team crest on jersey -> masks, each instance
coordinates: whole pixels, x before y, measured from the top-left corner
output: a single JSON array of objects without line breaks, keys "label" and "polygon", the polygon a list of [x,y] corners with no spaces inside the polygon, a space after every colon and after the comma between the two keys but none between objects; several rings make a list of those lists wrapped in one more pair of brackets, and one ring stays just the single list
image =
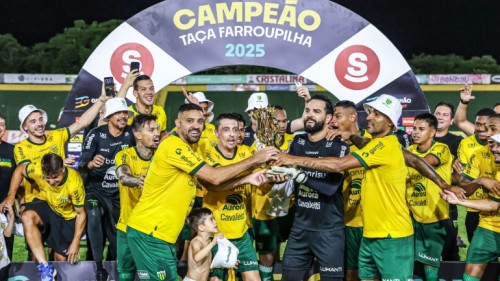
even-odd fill
[{"label": "team crest on jersey", "polygon": [[305,139],[299,139],[297,143],[300,145],[304,145],[305,143]]},{"label": "team crest on jersey", "polygon": [[164,269],[163,271],[159,271],[157,272],[157,276],[160,280],[164,280],[166,277],[166,273]]},{"label": "team crest on jersey", "polygon": [[106,134],[101,132],[100,134],[100,138],[105,139],[106,139],[107,135],[106,137]]},{"label": "team crest on jersey", "polygon": [[68,201],[68,197],[60,197],[60,203],[67,203]]},{"label": "team crest on jersey", "polygon": [[333,142],[326,142],[325,147],[325,148],[329,148],[332,147]]},{"label": "team crest on jersey", "polygon": [[58,148],[57,145],[53,145],[51,148],[51,150],[53,153],[57,153],[58,152]]}]

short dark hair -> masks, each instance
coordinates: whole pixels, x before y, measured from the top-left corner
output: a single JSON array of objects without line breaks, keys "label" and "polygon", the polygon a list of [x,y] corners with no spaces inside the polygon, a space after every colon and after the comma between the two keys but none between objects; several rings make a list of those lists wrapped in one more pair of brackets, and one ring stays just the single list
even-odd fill
[{"label": "short dark hair", "polygon": [[8,121],[7,120],[4,114],[0,113],[0,119],[3,119],[4,121]]},{"label": "short dark hair", "polygon": [[437,119],[433,114],[429,113],[423,113],[421,114],[417,114],[419,115],[415,116],[414,120],[421,120],[426,122],[430,125],[428,126],[434,129],[437,130]]},{"label": "short dark hair", "polygon": [[60,173],[64,167],[63,159],[60,155],[53,153],[48,153],[43,156],[41,162],[42,171],[43,175],[49,175],[47,176],[55,175]]},{"label": "short dark hair", "polygon": [[193,208],[189,215],[188,214],[187,223],[190,226],[193,231],[197,232],[198,230],[198,226],[203,224],[205,223],[205,219],[210,215],[212,215],[212,211],[205,207],[201,207],[203,208]]},{"label": "short dark hair", "polygon": [[309,102],[313,100],[319,100],[325,102],[325,110],[326,114],[330,114],[333,115],[333,107],[332,103],[330,99],[324,95],[318,95],[320,94],[312,96]]},{"label": "short dark hair", "polygon": [[245,127],[246,125],[246,121],[243,116],[242,114],[235,112],[232,113],[237,120],[238,122],[242,122]]},{"label": "short dark hair", "polygon": [[476,114],[475,117],[477,118],[479,116],[485,116],[489,117],[495,114],[495,111],[493,109],[489,108],[484,108],[480,109]]},{"label": "short dark hair", "polygon": [[143,75],[145,74],[141,75],[140,75],[136,77],[133,83],[133,89],[136,90],[137,90],[138,84],[138,82],[143,81],[149,80],[153,81],[152,80],[148,75]]},{"label": "short dark hair", "polygon": [[435,106],[434,111],[440,106],[444,106],[449,108],[451,113],[451,118],[454,118],[455,114],[455,108],[453,104],[446,102],[440,102]]},{"label": "short dark hair", "polygon": [[133,118],[133,121],[131,125],[133,131],[136,132],[140,131],[145,125],[152,121],[156,121],[157,120],[157,116],[156,115],[146,114],[139,114]]},{"label": "short dark hair", "polygon": [[178,110],[178,115],[179,115],[184,112],[188,111],[197,110],[203,112],[202,108],[198,105],[191,103],[186,103],[188,104],[184,104],[180,105],[179,109]]},{"label": "short dark hair", "polygon": [[488,118],[491,118],[500,119],[500,113],[496,113],[492,115]]},{"label": "short dark hair", "polygon": [[232,113],[220,113],[216,119],[215,124],[216,131],[217,129],[218,131],[220,124],[221,120],[224,119],[228,119],[233,120],[237,122],[239,121],[237,117]]},{"label": "short dark hair", "polygon": [[333,106],[336,107],[341,107],[345,109],[347,108],[351,108],[355,110],[356,110],[356,104],[355,106],[354,102],[347,100],[343,100],[338,102]]}]

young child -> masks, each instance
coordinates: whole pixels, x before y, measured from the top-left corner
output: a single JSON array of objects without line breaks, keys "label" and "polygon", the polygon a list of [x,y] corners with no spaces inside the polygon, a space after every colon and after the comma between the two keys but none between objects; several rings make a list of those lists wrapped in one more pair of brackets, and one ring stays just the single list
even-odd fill
[{"label": "young child", "polygon": [[211,249],[217,244],[217,240],[224,238],[223,234],[217,234],[211,242],[210,237],[218,232],[217,224],[211,211],[206,208],[194,208],[188,217],[188,223],[196,233],[196,237],[192,238],[188,251],[188,271],[183,281],[203,281],[208,279],[212,258]]}]

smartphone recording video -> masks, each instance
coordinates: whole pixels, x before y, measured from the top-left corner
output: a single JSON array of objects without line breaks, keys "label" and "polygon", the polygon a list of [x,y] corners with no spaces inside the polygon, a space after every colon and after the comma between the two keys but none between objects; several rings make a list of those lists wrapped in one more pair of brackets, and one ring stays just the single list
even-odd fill
[{"label": "smartphone recording video", "polygon": [[105,77],[104,80],[104,84],[106,95],[109,96],[113,97],[115,96],[114,81],[113,77]]}]

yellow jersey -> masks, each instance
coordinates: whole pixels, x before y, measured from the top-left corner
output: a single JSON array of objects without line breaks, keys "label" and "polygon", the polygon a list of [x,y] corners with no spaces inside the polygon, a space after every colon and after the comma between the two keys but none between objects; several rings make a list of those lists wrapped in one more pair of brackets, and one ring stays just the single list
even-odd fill
[{"label": "yellow jersey", "polygon": [[194,152],[191,146],[178,137],[176,133],[173,133],[163,141],[160,144],[150,164],[145,180],[141,196],[136,206],[131,213],[127,222],[128,226],[166,242],[174,244],[182,229],[186,218],[190,211],[194,202],[197,182],[195,175],[199,169],[203,167],[206,163],[200,156]]},{"label": "yellow jersey", "polygon": [[[356,168],[345,171],[345,175],[343,185],[344,213],[344,222],[346,226],[353,227],[363,227],[361,204],[361,190],[364,177],[365,173],[365,167],[359,167],[361,168]],[[363,129],[361,136],[367,138],[372,138],[371,134],[367,131]],[[360,150],[354,145],[350,145],[350,151],[352,152]]]},{"label": "yellow jersey", "polygon": [[[496,163],[494,154],[491,152],[490,148],[486,146],[481,148],[474,152],[462,174],[463,177],[471,181],[472,181],[480,177],[494,178],[500,181],[500,163]],[[500,214],[497,212],[480,212],[479,226],[499,233],[500,225]],[[486,189],[483,189],[483,191],[480,195],[476,194],[477,197],[482,196],[478,199],[484,198],[485,200],[491,196],[492,200],[496,200],[492,194],[488,193]]]},{"label": "yellow jersey", "polygon": [[[151,114],[157,116],[157,118],[156,122],[159,126],[160,133],[161,132],[163,132],[167,130],[167,116],[165,112],[164,108],[158,105],[152,105],[152,109]],[[134,117],[140,114],[136,106],[136,104],[133,104],[128,107],[131,111],[132,110],[133,114],[132,116],[128,118],[127,124],[130,125],[132,124],[133,120]]]},{"label": "yellow jersey", "polygon": [[[54,153],[60,156],[64,159],[66,158],[65,151],[65,144],[68,140],[70,136],[69,128],[66,127],[51,131],[46,135],[45,143],[39,144],[33,143],[28,138],[15,145],[14,150],[14,155],[17,166],[25,163],[34,162],[40,162],[43,156],[48,153]],[[32,202],[34,198],[39,198],[40,188],[33,180],[24,178],[23,182],[25,189],[25,200],[27,203]]]},{"label": "yellow jersey", "polygon": [[[460,143],[457,151],[457,155],[460,162],[465,168],[470,158],[475,151],[481,148],[485,147],[485,145],[481,144],[479,140],[475,134],[473,134],[463,139]],[[482,198],[483,191],[481,186],[481,188],[477,190],[473,195],[469,196],[469,199],[478,199]],[[467,212],[479,212],[476,210],[471,208],[467,208]]]},{"label": "yellow jersey", "polygon": [[[203,207],[209,208],[212,212],[218,226],[219,231],[225,235],[229,239],[237,239],[242,237],[248,231],[248,221],[247,223],[248,210],[251,206],[248,203],[251,196],[252,186],[249,184],[244,184],[233,189],[225,191],[212,191],[208,190],[203,199]],[[249,150],[242,150],[240,146],[236,146],[235,150],[232,158],[225,158],[217,147],[212,147],[210,151],[204,153],[204,157],[206,161],[214,161],[222,166],[226,166],[232,164],[237,163],[247,158],[252,156]]]},{"label": "yellow jersey", "polygon": [[[272,216],[267,215],[266,211],[267,211],[270,205],[271,199],[268,195],[273,186],[274,185],[270,183],[266,183],[259,188],[255,188],[252,195],[252,217],[259,220],[269,220],[277,218]],[[284,137],[284,141],[282,145],[278,148],[282,151],[287,151],[289,144],[293,141],[294,135],[285,133]],[[251,150],[256,151],[255,142],[251,145]]]},{"label": "yellow jersey", "polygon": [[[142,193],[142,188],[138,187],[131,187],[122,185],[120,181],[118,181],[120,204],[120,213],[116,228],[124,232],[126,232],[127,221],[130,214],[136,205]],[[142,158],[138,152],[136,146],[122,150],[116,154],[115,159],[116,170],[118,170],[121,166],[126,165],[130,168],[131,174],[134,177],[139,178],[147,173],[151,160]]]},{"label": "yellow jersey", "polygon": [[26,166],[26,177],[35,181],[41,189],[40,195],[36,198],[46,201],[52,210],[57,214],[66,220],[70,220],[75,218],[77,214],[74,208],[83,208],[85,200],[85,190],[82,179],[78,171],[71,168],[65,168],[65,174],[63,180],[56,186],[52,186],[45,181],[40,162],[32,162]]},{"label": "yellow jersey", "polygon": [[[449,218],[449,205],[446,201],[441,199],[439,193],[442,192],[440,187],[431,180],[423,176],[413,168],[408,168],[408,172],[406,196],[408,206],[413,215],[414,219],[418,222],[423,223],[434,223]],[[406,149],[422,158],[428,155],[432,155],[439,161],[438,166],[434,167],[437,174],[449,184],[451,183],[453,156],[447,145],[439,142],[433,142],[430,148],[425,151],[419,151],[416,143],[410,146]]]},{"label": "yellow jersey", "polygon": [[361,203],[363,223],[363,236],[369,238],[386,238],[390,237],[395,238],[406,237],[413,234],[413,228],[405,198],[407,169],[404,158],[401,145],[396,136],[392,134],[384,137],[372,139],[365,147],[352,153],[352,154],[362,165],[366,169],[361,191]]}]

